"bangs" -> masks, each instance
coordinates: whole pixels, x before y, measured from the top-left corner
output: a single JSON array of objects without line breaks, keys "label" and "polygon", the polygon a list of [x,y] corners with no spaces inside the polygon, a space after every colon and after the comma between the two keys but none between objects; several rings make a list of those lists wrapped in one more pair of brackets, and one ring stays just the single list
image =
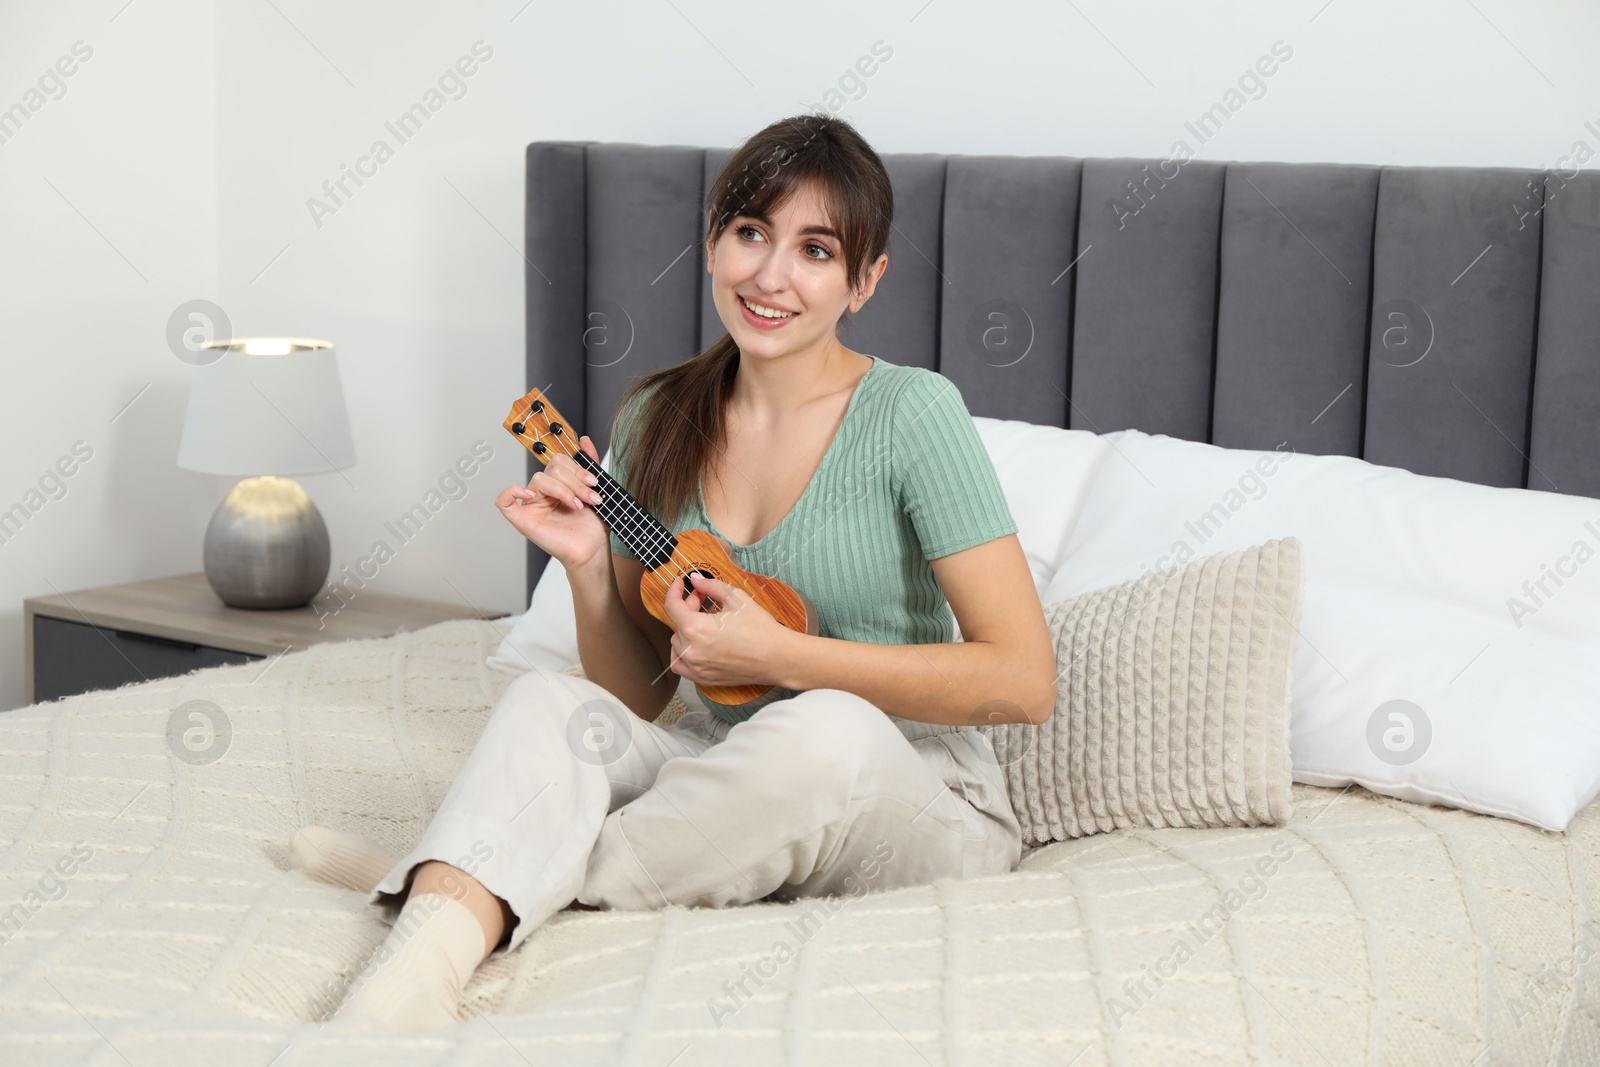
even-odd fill
[{"label": "bangs", "polygon": [[852,184],[846,177],[850,161],[826,138],[818,138],[814,130],[798,147],[785,143],[764,146],[765,151],[742,160],[738,154],[728,161],[710,197],[707,239],[715,243],[735,216],[763,216],[770,218],[803,187],[809,184],[816,187],[826,223],[838,233],[849,282],[853,288],[863,285],[867,270],[879,251],[873,245],[882,244],[888,225],[863,189],[851,195]]}]

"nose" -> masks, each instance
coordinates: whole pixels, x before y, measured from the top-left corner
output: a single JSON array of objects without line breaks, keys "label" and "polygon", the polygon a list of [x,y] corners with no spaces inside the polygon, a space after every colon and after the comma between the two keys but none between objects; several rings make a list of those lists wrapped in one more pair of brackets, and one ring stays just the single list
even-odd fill
[{"label": "nose", "polygon": [[765,252],[754,279],[757,286],[764,292],[773,293],[784,291],[789,287],[791,266],[787,256],[775,250]]}]

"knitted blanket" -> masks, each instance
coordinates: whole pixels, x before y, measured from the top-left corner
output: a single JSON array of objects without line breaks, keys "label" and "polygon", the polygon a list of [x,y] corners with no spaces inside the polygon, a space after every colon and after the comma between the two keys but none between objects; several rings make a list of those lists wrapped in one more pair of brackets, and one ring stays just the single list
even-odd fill
[{"label": "knitted blanket", "polygon": [[[1501,819],[1348,791],[1294,785],[1295,817],[1284,827],[1123,830],[1033,849],[1012,874],[817,901],[710,909],[559,913],[513,954],[480,967],[465,990],[469,1021],[432,1034],[353,1038],[320,1026],[388,929],[362,895],[312,882],[285,864],[291,830],[314,822],[362,832],[403,853],[420,834],[510,678],[484,665],[502,635],[496,623],[460,620],[389,638],[322,645],[269,662],[217,668],[0,714],[0,1046],[5,1064],[567,1064],[695,1065],[1016,1064],[1597,1064],[1600,1054],[1600,803],[1584,809],[1564,836]],[[211,701],[227,718],[192,719],[193,701]]]}]

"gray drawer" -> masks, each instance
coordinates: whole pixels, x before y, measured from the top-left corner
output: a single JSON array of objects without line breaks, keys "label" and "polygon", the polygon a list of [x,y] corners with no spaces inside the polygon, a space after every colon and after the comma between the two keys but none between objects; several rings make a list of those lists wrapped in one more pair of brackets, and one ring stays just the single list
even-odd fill
[{"label": "gray drawer", "polygon": [[133,682],[177,675],[207,667],[250,662],[263,656],[137,634],[39,615],[34,617],[34,656],[35,702],[44,702],[92,690],[114,688]]}]

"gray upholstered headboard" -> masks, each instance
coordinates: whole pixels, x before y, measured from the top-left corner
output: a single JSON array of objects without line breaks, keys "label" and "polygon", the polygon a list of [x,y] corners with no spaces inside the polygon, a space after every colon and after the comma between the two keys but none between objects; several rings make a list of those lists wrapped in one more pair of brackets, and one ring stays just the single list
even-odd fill
[{"label": "gray upholstered headboard", "polygon": [[[1474,482],[1600,496],[1600,176],[1527,170],[886,153],[896,199],[889,267],[874,296],[841,336],[852,349],[939,371],[957,384],[973,414],[1104,432],[1130,427],[1224,446],[1338,454]],[[614,405],[633,377],[689,358],[723,333],[705,284],[702,205],[707,186],[732,149],[583,142],[537,142],[527,152],[527,382],[541,388],[605,450]],[[548,558],[530,543],[529,591]]]}]

